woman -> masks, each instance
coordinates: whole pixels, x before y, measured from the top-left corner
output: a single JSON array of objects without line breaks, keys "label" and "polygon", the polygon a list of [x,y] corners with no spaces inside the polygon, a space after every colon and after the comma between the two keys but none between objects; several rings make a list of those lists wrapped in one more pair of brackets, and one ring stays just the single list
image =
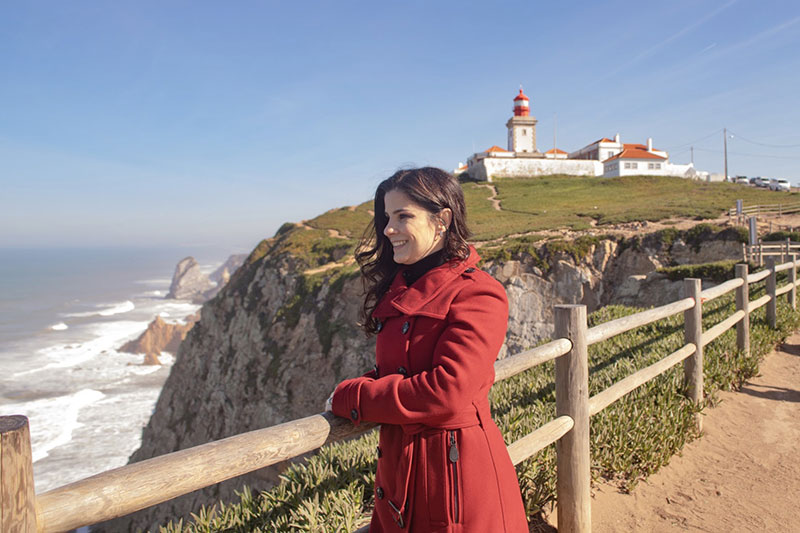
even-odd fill
[{"label": "woman", "polygon": [[381,423],[375,490],[375,507],[370,527],[370,533],[393,531],[431,532],[522,533],[528,529],[516,475],[499,430],[491,419],[487,395],[494,378],[493,364],[504,340],[507,325],[508,307],[505,291],[498,281],[475,267],[480,257],[465,241],[468,234],[463,193],[457,181],[443,170],[430,167],[399,171],[379,185],[375,195],[373,225],[356,254],[367,289],[362,315],[366,332],[377,334],[375,369],[364,376],[340,382],[328,403],[334,414],[351,419],[355,425],[365,421]]}]

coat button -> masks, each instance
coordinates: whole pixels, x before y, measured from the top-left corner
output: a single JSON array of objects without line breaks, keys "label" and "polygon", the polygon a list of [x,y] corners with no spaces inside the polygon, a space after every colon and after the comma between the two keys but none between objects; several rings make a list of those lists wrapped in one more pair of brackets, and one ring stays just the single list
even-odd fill
[{"label": "coat button", "polygon": [[381,321],[377,321],[376,328],[376,332],[379,334],[383,327],[383,323]]},{"label": "coat button", "polygon": [[384,490],[381,488],[383,487],[377,487],[375,491],[375,494],[378,499],[383,499],[384,497]]},{"label": "coat button", "polygon": [[471,273],[475,271],[475,268],[470,267],[465,270],[465,273]]},{"label": "coat button", "polygon": [[398,373],[404,376],[407,376],[408,374],[407,370],[402,366],[399,366],[397,370]]},{"label": "coat button", "polygon": [[408,332],[410,325],[411,324],[407,321],[403,323],[402,328],[402,334],[406,334]]},{"label": "coat button", "polygon": [[377,453],[377,457],[380,458],[382,457],[382,451],[379,445],[378,447],[377,445],[376,449]]},{"label": "coat button", "polygon": [[352,408],[350,413],[351,417],[353,420],[357,420],[358,418],[358,411],[354,408]]}]

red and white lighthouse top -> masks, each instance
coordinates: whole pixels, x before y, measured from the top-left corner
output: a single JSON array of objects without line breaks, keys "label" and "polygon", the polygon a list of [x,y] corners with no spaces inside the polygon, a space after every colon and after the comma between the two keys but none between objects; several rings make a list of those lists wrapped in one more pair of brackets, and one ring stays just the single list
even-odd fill
[{"label": "red and white lighthouse top", "polygon": [[529,116],[529,99],[523,92],[522,88],[520,88],[519,93],[514,99],[514,116]]}]

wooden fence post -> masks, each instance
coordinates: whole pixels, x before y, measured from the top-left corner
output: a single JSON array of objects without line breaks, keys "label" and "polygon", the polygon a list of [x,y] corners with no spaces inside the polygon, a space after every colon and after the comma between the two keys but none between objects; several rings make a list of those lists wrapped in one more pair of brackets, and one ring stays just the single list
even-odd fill
[{"label": "wooden fence post", "polygon": [[743,243],[742,244],[742,259],[745,263],[746,262],[748,261],[747,244]]},{"label": "wooden fence post", "polygon": [[785,242],[785,254],[783,259],[782,262],[787,262],[789,259],[790,249],[791,243],[790,238],[787,238]]},{"label": "wooden fence post", "polygon": [[736,303],[736,310],[744,310],[744,317],[736,324],[737,340],[737,348],[747,356],[750,356],[750,332],[749,309],[749,284],[747,280],[749,271],[749,267],[747,263],[735,265],[735,276],[743,280],[743,285],[737,288],[735,297]]},{"label": "wooden fence post", "polygon": [[574,421],[573,429],[556,442],[557,458],[557,485],[558,531],[562,533],[591,533],[590,461],[589,432],[588,357],[586,305],[555,305],[555,338],[568,338],[573,346],[568,353],[556,359],[555,367],[556,381],[556,404],[557,416],[569,415]]},{"label": "wooden fence post", "polygon": [[766,306],[766,315],[768,323],[771,328],[776,329],[777,325],[777,303],[776,298],[777,278],[777,274],[775,270],[775,261],[773,256],[767,258],[766,263],[766,268],[770,270],[770,274],[766,279],[766,284],[767,294],[771,297]]},{"label": "wooden fence post", "polygon": [[791,289],[788,295],[788,302],[791,306],[793,310],[796,310],[796,297],[797,261],[797,256],[794,254],[790,254],[788,259],[792,262],[792,267],[789,272],[789,280],[791,284]]},{"label": "wooden fence post", "polygon": [[35,497],[29,427],[27,418],[19,415],[0,417],[0,530],[4,533],[36,533]]},{"label": "wooden fence post", "polygon": [[[684,312],[685,327],[684,332],[685,342],[694,344],[697,348],[693,355],[684,360],[684,381],[686,389],[686,394],[689,399],[699,405],[703,399],[703,356],[702,333],[702,313],[701,280],[694,278],[685,278],[684,283],[684,298],[689,297],[694,298],[695,305]],[[698,431],[702,430],[702,420],[700,412],[695,414],[695,421]]]}]

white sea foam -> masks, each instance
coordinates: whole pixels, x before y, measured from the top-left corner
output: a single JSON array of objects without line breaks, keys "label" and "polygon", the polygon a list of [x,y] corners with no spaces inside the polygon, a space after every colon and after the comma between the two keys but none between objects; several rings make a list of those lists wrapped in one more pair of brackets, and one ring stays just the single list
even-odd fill
[{"label": "white sea foam", "polygon": [[164,292],[161,290],[150,290],[152,291],[147,291],[143,293],[142,294],[143,297],[160,297],[164,296]]},{"label": "white sea foam", "polygon": [[47,362],[14,374],[14,378],[57,369],[64,369],[84,364],[93,359],[113,352],[125,342],[134,338],[146,329],[148,323],[144,321],[117,321],[92,324],[85,328],[92,335],[93,339],[83,342],[68,344],[56,344],[37,350],[36,354],[44,357]]},{"label": "white sea foam", "polygon": [[129,300],[126,301],[112,304],[101,304],[97,306],[97,310],[74,313],[68,313],[61,315],[66,317],[83,318],[95,316],[101,316],[106,317],[129,312],[135,310],[135,304]]},{"label": "white sea foam", "polygon": [[31,435],[33,463],[48,456],[50,451],[69,442],[72,438],[74,430],[79,427],[78,418],[80,410],[104,397],[104,393],[91,389],[82,389],[73,394],[27,402],[23,404],[8,404],[0,407],[0,413],[17,414],[23,414],[29,418]]},{"label": "white sea foam", "polygon": [[55,331],[63,331],[68,329],[68,325],[63,322],[59,322],[59,323],[51,325],[48,329]]},{"label": "white sea foam", "polygon": [[149,285],[156,285],[165,286],[163,285],[169,286],[171,282],[171,278],[160,278],[156,279],[150,279],[138,280],[134,282],[138,284]]}]

